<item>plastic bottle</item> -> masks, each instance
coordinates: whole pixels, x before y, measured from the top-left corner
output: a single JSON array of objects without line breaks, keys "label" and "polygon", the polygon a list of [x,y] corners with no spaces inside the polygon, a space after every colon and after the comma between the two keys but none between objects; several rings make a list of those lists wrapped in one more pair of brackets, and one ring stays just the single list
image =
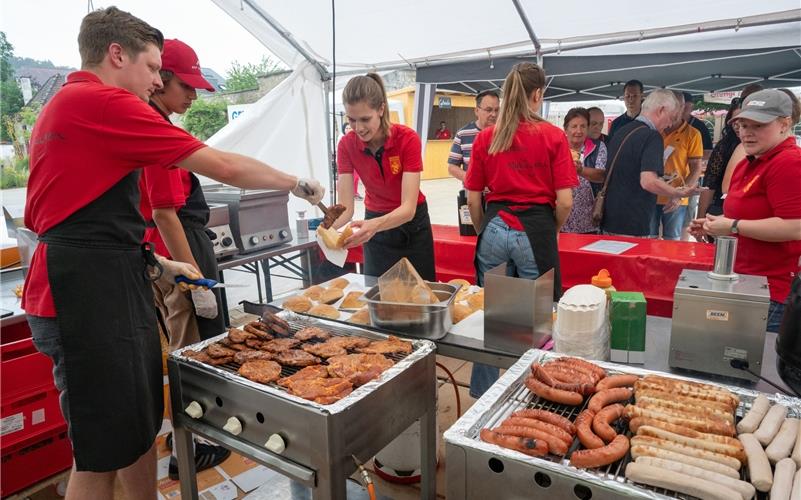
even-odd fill
[{"label": "plastic bottle", "polygon": [[607,269],[601,269],[598,274],[593,276],[591,280],[591,284],[599,288],[600,288],[606,292],[608,301],[611,300],[611,293],[617,290],[612,286],[612,279]]}]

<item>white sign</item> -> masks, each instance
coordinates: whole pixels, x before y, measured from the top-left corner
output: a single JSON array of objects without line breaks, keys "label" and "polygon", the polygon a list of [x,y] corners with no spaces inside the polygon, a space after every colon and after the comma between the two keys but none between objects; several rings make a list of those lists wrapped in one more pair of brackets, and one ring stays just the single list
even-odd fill
[{"label": "white sign", "polygon": [[740,96],[741,92],[739,91],[726,91],[724,92],[718,92],[706,93],[703,98],[704,102],[712,103],[729,104],[733,98]]},{"label": "white sign", "polygon": [[235,119],[242,115],[248,108],[252,106],[252,104],[236,104],[232,105],[228,105],[227,109],[228,121],[230,122]]}]

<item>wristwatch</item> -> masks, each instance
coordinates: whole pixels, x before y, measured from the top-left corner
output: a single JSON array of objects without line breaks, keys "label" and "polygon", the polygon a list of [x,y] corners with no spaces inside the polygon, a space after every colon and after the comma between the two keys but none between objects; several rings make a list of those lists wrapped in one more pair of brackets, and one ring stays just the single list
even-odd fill
[{"label": "wristwatch", "polygon": [[739,221],[740,220],[736,219],[734,220],[733,221],[730,229],[730,233],[733,234],[739,234],[739,230],[737,226],[738,226]]}]

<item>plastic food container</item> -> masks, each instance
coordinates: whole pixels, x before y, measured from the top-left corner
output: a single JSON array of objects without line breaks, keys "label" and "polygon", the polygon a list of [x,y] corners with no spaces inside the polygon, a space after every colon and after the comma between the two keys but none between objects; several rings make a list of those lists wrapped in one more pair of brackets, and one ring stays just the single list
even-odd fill
[{"label": "plastic food container", "polygon": [[455,295],[459,287],[450,284],[426,282],[441,302],[430,304],[414,304],[387,302],[381,302],[378,284],[366,292],[362,298],[367,304],[373,326],[415,337],[433,340],[439,339],[445,336],[452,325],[452,312]]}]

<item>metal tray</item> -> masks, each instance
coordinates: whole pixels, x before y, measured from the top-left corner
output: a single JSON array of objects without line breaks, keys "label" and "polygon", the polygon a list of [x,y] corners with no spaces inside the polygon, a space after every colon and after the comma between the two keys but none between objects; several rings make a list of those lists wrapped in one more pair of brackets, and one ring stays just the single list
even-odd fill
[{"label": "metal tray", "polygon": [[[690,498],[674,492],[633,483],[624,477],[625,466],[631,459],[630,453],[619,461],[604,467],[593,469],[580,469],[569,464],[569,458],[551,455],[532,457],[479,440],[479,433],[482,428],[491,427],[516,410],[524,408],[541,408],[563,415],[572,421],[585,406],[568,407],[543,400],[530,393],[523,384],[532,362],[544,362],[562,355],[535,349],[525,353],[444,435],[446,444],[448,467],[448,497],[463,498],[468,500],[492,497],[499,500],[518,498],[523,491],[535,498],[539,494],[548,494],[553,498],[591,498],[595,500],[609,500],[623,498],[638,498],[645,499]],[[736,418],[741,418],[749,409],[759,392],[749,389],[607,362],[592,361],[611,374],[622,373],[641,375],[655,375],[716,385],[729,390],[740,398],[740,404],[736,411]],[[783,404],[788,407],[788,417],[801,417],[801,399],[778,394],[765,394],[771,402]],[[567,456],[579,446],[575,439]],[[743,474],[747,476],[747,467],[743,467]]]},{"label": "metal tray", "polygon": [[433,340],[437,340],[445,336],[453,324],[452,319],[453,304],[456,293],[460,287],[443,283],[425,282],[441,301],[434,304],[410,304],[381,301],[378,284],[374,286],[365,293],[362,299],[367,302],[372,324],[377,327],[401,333],[405,335]]}]

